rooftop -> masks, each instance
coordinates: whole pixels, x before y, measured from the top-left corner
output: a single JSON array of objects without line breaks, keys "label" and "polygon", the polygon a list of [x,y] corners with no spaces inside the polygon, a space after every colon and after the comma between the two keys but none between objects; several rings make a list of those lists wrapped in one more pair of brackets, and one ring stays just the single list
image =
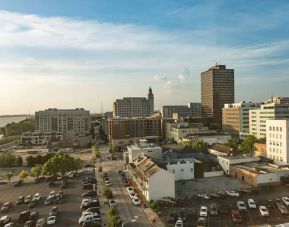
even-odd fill
[{"label": "rooftop", "polygon": [[233,165],[232,166],[249,171],[256,174],[260,174],[273,173],[280,172],[289,171],[289,166],[280,166],[264,162],[247,162],[245,163]]}]

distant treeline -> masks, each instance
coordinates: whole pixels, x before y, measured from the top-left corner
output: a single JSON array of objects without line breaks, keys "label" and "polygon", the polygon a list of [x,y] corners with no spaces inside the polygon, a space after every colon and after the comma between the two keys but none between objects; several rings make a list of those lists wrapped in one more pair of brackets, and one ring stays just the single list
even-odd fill
[{"label": "distant treeline", "polygon": [[6,127],[1,128],[1,132],[0,133],[4,135],[4,137],[16,136],[20,136],[23,132],[32,131],[36,130],[35,129],[35,119],[31,118],[18,122],[20,123],[10,123],[5,126]]}]

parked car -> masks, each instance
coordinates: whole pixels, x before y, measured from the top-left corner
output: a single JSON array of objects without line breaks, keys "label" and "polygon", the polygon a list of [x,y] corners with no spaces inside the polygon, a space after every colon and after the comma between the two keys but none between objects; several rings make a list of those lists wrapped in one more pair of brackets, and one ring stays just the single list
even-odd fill
[{"label": "parked car", "polygon": [[127,187],[128,194],[132,193],[133,191],[134,193],[134,189],[131,187]]},{"label": "parked car", "polygon": [[231,217],[234,223],[241,223],[242,221],[242,217],[239,211],[240,210],[234,209],[232,209],[231,212]]},{"label": "parked car", "polygon": [[279,206],[283,206],[283,204],[281,200],[282,199],[276,198],[275,199],[275,204],[278,209]]},{"label": "parked car", "polygon": [[266,200],[264,203],[265,207],[269,209],[273,209],[276,208],[276,205],[275,205],[273,200]]},{"label": "parked car", "polygon": [[174,211],[172,211],[168,213],[167,220],[169,222],[176,222],[177,218],[178,218],[178,214]]},{"label": "parked car", "polygon": [[88,184],[84,184],[83,187],[84,190],[93,190],[93,184],[89,183]]},{"label": "parked car", "polygon": [[41,199],[40,193],[36,193],[34,196],[34,198],[37,202],[38,201]]},{"label": "parked car", "polygon": [[221,203],[219,206],[219,210],[221,214],[228,214],[229,213],[229,209],[227,204]]},{"label": "parked car", "polygon": [[218,212],[216,204],[211,204],[210,209],[210,215],[215,216],[219,215],[218,214]]},{"label": "parked car", "polygon": [[141,203],[138,197],[136,196],[132,196],[132,201],[135,206],[140,206],[141,204]]},{"label": "parked car", "polygon": [[90,212],[99,213],[100,211],[100,210],[99,206],[95,206],[97,207],[91,207],[86,209],[85,211]]},{"label": "parked car", "polygon": [[52,225],[56,223],[56,216],[49,216],[47,219],[47,225]]},{"label": "parked car", "polygon": [[17,205],[23,204],[24,202],[24,196],[20,196],[20,198],[19,196],[16,202]]},{"label": "parked car", "polygon": [[281,214],[286,215],[288,215],[289,213],[287,209],[284,205],[280,205],[279,207],[278,205],[278,208]]},{"label": "parked car", "polygon": [[187,221],[188,214],[186,210],[185,209],[181,209],[178,216],[178,219],[181,219],[183,222],[184,223],[188,222]]},{"label": "parked car", "polygon": [[282,197],[282,199],[283,203],[287,206],[289,206],[289,198],[287,197]]},{"label": "parked car", "polygon": [[266,217],[270,216],[269,215],[269,212],[267,208],[264,206],[259,206],[259,211],[261,216]]},{"label": "parked car", "polygon": [[48,196],[45,200],[44,204],[47,205],[51,205],[53,203],[54,199],[52,197]]},{"label": "parked car", "polygon": [[24,203],[30,203],[32,199],[32,195],[29,195],[25,197]]},{"label": "parked car", "polygon": [[88,197],[96,197],[97,195],[96,191],[90,190],[92,191],[89,191],[85,193],[82,194],[82,196],[83,198]]},{"label": "parked car", "polygon": [[128,180],[126,179],[122,181],[124,186],[127,187],[130,185]]},{"label": "parked car", "polygon": [[100,214],[93,213],[95,214],[90,214],[85,216],[81,216],[79,220],[79,224],[81,225],[85,222],[90,221],[101,221],[101,219],[99,215]]},{"label": "parked car", "polygon": [[11,216],[7,215],[3,216],[0,218],[0,226],[3,226],[11,222],[12,219]]},{"label": "parked car", "polygon": [[34,224],[32,220],[30,220],[26,221],[26,223],[24,225],[24,227],[33,227]]},{"label": "parked car", "polygon": [[235,197],[239,197],[239,193],[235,191],[226,191],[226,193],[228,196]]},{"label": "parked car", "polygon": [[52,216],[57,216],[58,214],[58,207],[52,207],[50,212],[49,215]]},{"label": "parked car", "polygon": [[38,201],[34,199],[32,199],[30,203],[28,205],[28,209],[34,208],[36,206]]},{"label": "parked car", "polygon": [[99,207],[100,205],[99,206],[99,201],[91,201],[87,202],[83,204],[81,204],[81,209],[84,210],[85,210],[91,207]]},{"label": "parked car", "polygon": [[33,223],[33,226],[35,224],[39,216],[39,212],[35,211],[36,212],[31,212],[29,217],[29,221],[30,219]]},{"label": "parked car", "polygon": [[112,198],[108,200],[110,208],[111,207],[115,207],[116,205],[114,198]]},{"label": "parked car", "polygon": [[111,186],[111,184],[109,180],[105,180],[104,184],[106,185],[104,186]]},{"label": "parked car", "polygon": [[252,199],[248,199],[248,207],[251,209],[256,209],[257,207],[255,201]]},{"label": "parked car", "polygon": [[197,226],[198,227],[202,227],[206,226],[206,223],[207,221],[205,217],[201,217],[198,219]]},{"label": "parked car", "polygon": [[30,216],[30,210],[26,210],[26,211],[21,212],[18,218],[18,222],[21,223],[25,223],[27,220],[28,222],[28,220]]},{"label": "parked car", "polygon": [[[15,227],[16,226],[15,222],[11,221],[13,222],[10,222],[4,225],[4,227]],[[0,223],[0,225],[1,225],[1,224]]]},{"label": "parked car", "polygon": [[180,219],[178,219],[175,224],[175,227],[183,227],[184,225],[183,226],[183,221]]},{"label": "parked car", "polygon": [[9,211],[10,207],[12,207],[12,203],[8,202],[7,202],[3,204],[1,208],[1,213],[5,213]]},{"label": "parked car", "polygon": [[39,218],[36,224],[36,227],[45,227],[46,225],[46,219],[45,218],[41,218],[40,220]]},{"label": "parked car", "polygon": [[200,217],[206,217],[207,219],[208,214],[208,210],[206,206],[201,206],[199,214]]},{"label": "parked car", "polygon": [[246,205],[244,201],[237,201],[237,206],[240,212],[241,211],[247,211],[247,209]]},{"label": "parked car", "polygon": [[17,187],[22,185],[23,181],[21,180],[17,180],[12,182],[13,187]]}]

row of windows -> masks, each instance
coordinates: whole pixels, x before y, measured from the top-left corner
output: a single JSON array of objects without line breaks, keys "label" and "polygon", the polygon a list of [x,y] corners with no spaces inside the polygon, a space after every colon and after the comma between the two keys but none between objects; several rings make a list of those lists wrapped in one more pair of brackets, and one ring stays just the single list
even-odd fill
[{"label": "row of windows", "polygon": [[[190,170],[192,173],[194,171],[192,167]],[[175,169],[172,169],[172,173],[175,173]],[[184,169],[181,169],[181,172],[184,172]]]},{"label": "row of windows", "polygon": [[283,161],[283,159],[280,155],[280,157],[278,156],[272,155],[274,156],[270,155],[270,158],[274,160],[281,161]]},{"label": "row of windows", "polygon": [[280,139],[278,138],[282,139],[282,134],[275,134],[271,133],[273,134],[269,133],[269,138],[273,138]]},{"label": "row of windows", "polygon": [[274,132],[276,128],[276,131],[278,131],[282,132],[282,127],[279,127],[275,126],[277,127],[273,126],[274,127],[270,126],[269,129],[271,132],[273,130]]},{"label": "row of windows", "polygon": [[269,150],[271,152],[276,153],[274,152],[282,154],[280,153],[282,153],[282,149],[275,148],[277,149],[273,148],[270,147]]}]

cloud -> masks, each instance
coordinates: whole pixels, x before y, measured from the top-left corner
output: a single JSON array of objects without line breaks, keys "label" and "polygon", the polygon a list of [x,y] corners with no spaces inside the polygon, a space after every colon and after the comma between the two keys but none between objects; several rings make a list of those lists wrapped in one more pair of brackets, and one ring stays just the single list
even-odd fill
[{"label": "cloud", "polygon": [[166,76],[154,75],[153,78],[154,80],[159,81],[167,81],[167,77]]}]

